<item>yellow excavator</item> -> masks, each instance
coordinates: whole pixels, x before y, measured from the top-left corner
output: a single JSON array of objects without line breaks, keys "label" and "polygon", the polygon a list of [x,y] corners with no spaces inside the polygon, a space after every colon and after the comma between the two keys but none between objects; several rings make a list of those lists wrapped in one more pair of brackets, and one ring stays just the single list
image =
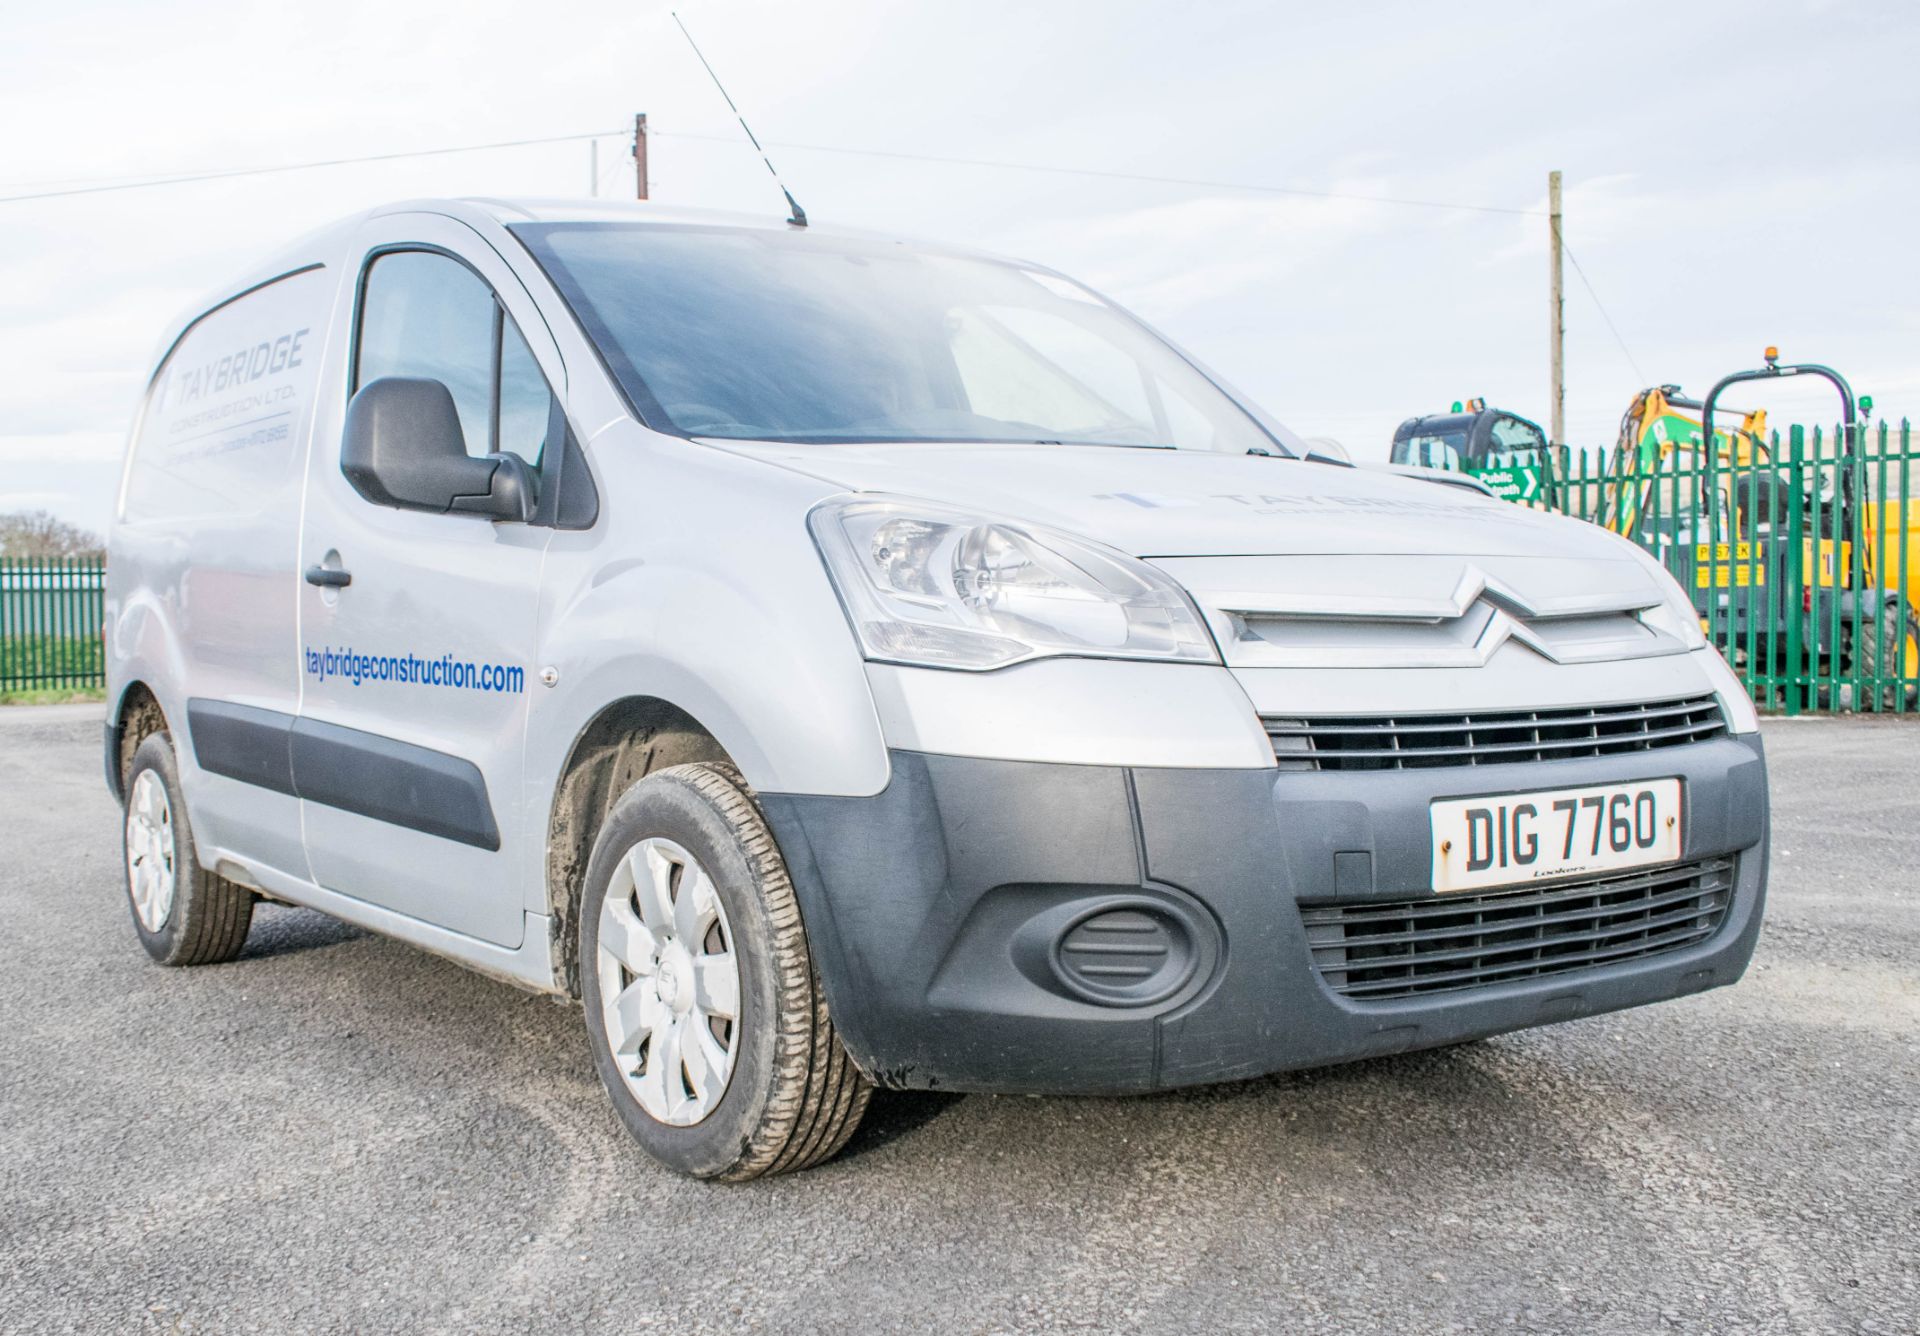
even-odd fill
[{"label": "yellow excavator", "polygon": [[[1658,474],[1698,466],[1703,432],[1703,420],[1686,412],[1702,413],[1705,403],[1684,397],[1678,385],[1668,384],[1644,389],[1634,397],[1622,419],[1610,466],[1610,477],[1601,521],[1621,534],[1630,534],[1640,513],[1648,505]],[[1745,411],[1738,427],[1714,432],[1714,455],[1722,468],[1749,468],[1770,461],[1766,409]]]},{"label": "yellow excavator", "polygon": [[[1696,609],[1716,643],[1742,661],[1750,680],[1777,682],[1789,690],[1827,683],[1866,708],[1891,708],[1920,689],[1920,622],[1913,603],[1920,586],[1920,498],[1910,499],[1900,480],[1909,458],[1869,460],[1852,390],[1840,373],[1816,364],[1779,365],[1777,348],[1766,349],[1764,368],[1729,374],[1698,402],[1684,397],[1676,385],[1655,386],[1636,395],[1623,419],[1592,518],[1661,556],[1693,595]],[[1729,386],[1792,376],[1825,378],[1841,395],[1844,418],[1831,452],[1794,450],[1788,459],[1777,458],[1768,440],[1765,410],[1744,411],[1737,426],[1714,426],[1717,398]]]}]

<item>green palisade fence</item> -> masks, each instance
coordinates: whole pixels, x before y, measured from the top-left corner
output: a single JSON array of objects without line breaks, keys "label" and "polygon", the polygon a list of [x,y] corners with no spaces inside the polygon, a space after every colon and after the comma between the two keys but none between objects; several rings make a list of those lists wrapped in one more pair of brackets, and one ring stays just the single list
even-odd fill
[{"label": "green palisade fence", "polygon": [[0,692],[39,689],[77,689],[104,685],[103,625],[105,564],[101,558],[0,558]]},{"label": "green palisade fence", "polygon": [[1920,594],[1920,495],[1912,477],[1917,457],[1909,423],[1862,428],[1850,447],[1843,430],[1793,428],[1747,459],[1683,448],[1649,461],[1636,452],[1570,456],[1551,472],[1542,506],[1606,526],[1657,556],[1692,597],[1709,638],[1736,668],[1760,709],[1795,714],[1810,711],[1911,712],[1920,704],[1920,619],[1912,600]]},{"label": "green palisade fence", "polygon": [[[1842,431],[1794,428],[1748,460],[1681,448],[1649,462],[1632,452],[1582,453],[1549,470],[1537,505],[1606,526],[1655,554],[1690,594],[1708,636],[1738,671],[1760,709],[1787,713],[1840,710],[1905,714],[1920,706],[1920,492],[1913,475],[1919,458],[1908,422],[1862,429],[1850,449]],[[97,687],[103,684],[104,565],[100,558],[48,559],[0,558],[0,691]]]}]

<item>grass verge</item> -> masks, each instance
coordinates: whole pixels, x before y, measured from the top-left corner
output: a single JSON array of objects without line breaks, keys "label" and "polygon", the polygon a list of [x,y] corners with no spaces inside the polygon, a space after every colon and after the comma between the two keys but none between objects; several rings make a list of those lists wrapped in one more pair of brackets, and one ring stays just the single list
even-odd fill
[{"label": "grass verge", "polygon": [[105,698],[104,688],[97,687],[79,688],[38,688],[0,691],[0,707],[16,705],[37,705],[102,702]]}]

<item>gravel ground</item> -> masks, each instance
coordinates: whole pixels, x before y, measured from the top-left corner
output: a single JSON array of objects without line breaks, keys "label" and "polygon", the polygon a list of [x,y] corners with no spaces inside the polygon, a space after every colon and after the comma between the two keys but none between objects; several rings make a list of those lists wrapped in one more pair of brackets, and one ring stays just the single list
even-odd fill
[{"label": "gravel ground", "polygon": [[659,1171],[627,1140],[594,1080],[578,1013],[308,911],[263,908],[243,959],[225,967],[165,971],[138,950],[120,885],[117,816],[100,780],[97,707],[0,710],[0,1172],[0,1325],[18,1331],[1095,1330],[1099,1331],[1920,1331],[1920,926],[1920,724],[1817,720],[1769,726],[1776,806],[1774,895],[1755,967],[1735,989],[1458,1048],[1149,1099],[1049,1100],[888,1094],[844,1158],[815,1172],[738,1187],[699,1186]]}]

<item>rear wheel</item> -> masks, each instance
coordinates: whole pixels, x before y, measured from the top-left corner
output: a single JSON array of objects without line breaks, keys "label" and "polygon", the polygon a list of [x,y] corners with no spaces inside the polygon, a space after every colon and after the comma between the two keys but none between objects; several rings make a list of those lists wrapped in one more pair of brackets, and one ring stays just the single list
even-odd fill
[{"label": "rear wheel", "polygon": [[790,879],[764,818],[736,774],[722,766],[703,763],[663,769],[635,783],[614,805],[597,837],[586,875],[578,932],[583,1000],[595,1065],[619,1114],[640,1145],[663,1164],[694,1177],[736,1180],[809,1167],[837,1154],[861,1121],[871,1090],[838,1041],[810,957]]},{"label": "rear wheel", "polygon": [[244,945],[254,902],[254,894],[200,867],[178,779],[178,770],[169,735],[157,732],[144,739],[134,754],[126,786],[124,846],[130,909],[141,944],[156,961],[166,965],[184,966],[224,962],[237,957]]},{"label": "rear wheel", "polygon": [[[1853,660],[1863,681],[1863,698],[1869,701],[1877,701],[1876,709],[1891,710],[1903,693],[1910,702],[1914,700],[1916,685],[1920,680],[1920,621],[1902,599],[1889,598],[1882,604],[1879,616],[1873,622],[1864,622],[1859,629],[1860,640]],[[1887,679],[1877,692],[1870,681],[1876,678]]]}]

